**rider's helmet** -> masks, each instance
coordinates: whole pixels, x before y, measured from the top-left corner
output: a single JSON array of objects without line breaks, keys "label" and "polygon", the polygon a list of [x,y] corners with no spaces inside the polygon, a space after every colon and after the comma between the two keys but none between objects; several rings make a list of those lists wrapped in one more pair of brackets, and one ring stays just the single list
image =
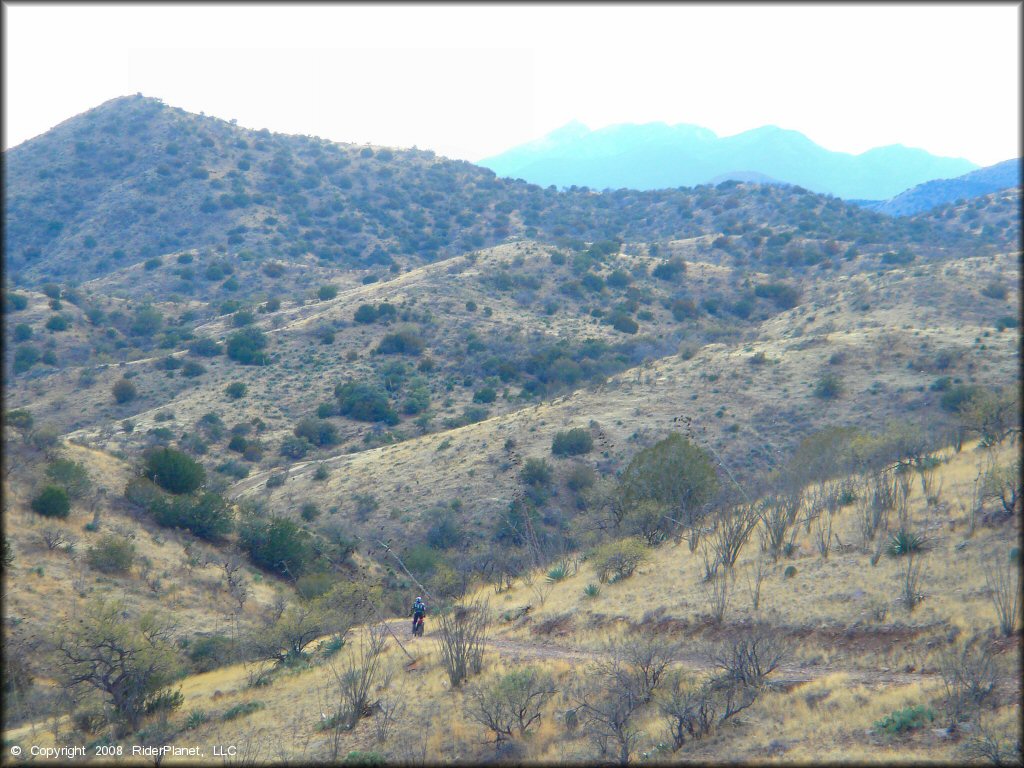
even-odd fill
[{"label": "rider's helmet", "polygon": [[415,599],[416,602],[421,602],[422,600],[423,599],[419,596],[418,595]]}]

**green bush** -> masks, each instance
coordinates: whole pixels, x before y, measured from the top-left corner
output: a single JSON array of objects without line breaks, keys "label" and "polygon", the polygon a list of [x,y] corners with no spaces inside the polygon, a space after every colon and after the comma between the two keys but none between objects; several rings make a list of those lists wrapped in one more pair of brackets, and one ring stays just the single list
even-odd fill
[{"label": "green bush", "polygon": [[138,395],[138,391],[134,383],[126,379],[122,378],[113,385],[112,392],[115,402],[119,404],[125,404],[135,399]]},{"label": "green bush", "polygon": [[888,553],[892,556],[900,556],[921,551],[925,545],[925,539],[921,535],[901,529],[892,536],[887,549]]},{"label": "green bush", "polygon": [[250,701],[237,704],[226,710],[222,716],[222,721],[229,721],[247,715],[264,708],[265,704],[261,701]]},{"label": "green bush", "polygon": [[785,569],[784,574],[784,578],[788,579],[793,577],[797,574],[797,570],[795,566],[791,565]]},{"label": "green bush", "polygon": [[70,326],[70,322],[66,316],[57,314],[50,317],[45,324],[45,329],[55,332],[66,331]]},{"label": "green bush", "polygon": [[829,372],[821,376],[814,388],[814,395],[819,398],[824,399],[835,399],[841,396],[843,392],[843,386],[841,378],[836,374]]},{"label": "green bush", "polygon": [[36,513],[46,517],[67,518],[70,512],[70,500],[67,491],[58,485],[46,485],[40,493],[31,500],[30,507]]},{"label": "green bush", "polygon": [[801,296],[801,292],[799,287],[780,282],[762,284],[755,286],[754,293],[756,297],[770,299],[779,309],[784,310],[789,309],[797,305]]},{"label": "green bush", "polygon": [[211,635],[195,638],[189,645],[187,655],[195,671],[200,673],[207,672],[230,663],[236,656],[233,643],[228,637],[221,635]]},{"label": "green bush", "polygon": [[240,532],[240,543],[248,552],[254,564],[267,570],[295,578],[303,574],[312,562],[315,554],[312,544],[312,537],[292,521],[286,518],[275,518],[268,520],[254,520],[243,526]]},{"label": "green bush", "polygon": [[13,371],[16,375],[29,370],[40,360],[41,354],[37,348],[31,345],[18,346],[14,354],[13,361]]},{"label": "green bush", "polygon": [[592,551],[589,558],[601,583],[617,582],[631,576],[646,557],[646,549],[640,540],[630,538],[626,539],[609,541],[601,545]]},{"label": "green bush", "polygon": [[80,498],[88,491],[91,485],[91,481],[86,468],[83,464],[67,459],[59,458],[50,463],[45,471],[46,477],[58,486],[64,489],[70,498]]},{"label": "green bush", "polygon": [[304,418],[294,427],[294,436],[306,439],[310,444],[318,446],[330,446],[339,443],[339,438],[336,426],[330,422],[322,419],[310,418]]},{"label": "green bush", "polygon": [[404,330],[398,332],[385,335],[375,350],[375,354],[390,354],[419,355],[425,346],[425,342],[415,330]]},{"label": "green bush", "polygon": [[279,451],[280,455],[297,460],[303,458],[308,452],[311,446],[308,440],[304,437],[292,436],[286,436],[282,441]]},{"label": "green bush", "polygon": [[628,334],[635,334],[639,331],[639,326],[637,322],[627,315],[623,313],[615,313],[610,319],[610,323],[615,330]]},{"label": "green bush", "polygon": [[901,734],[911,730],[921,728],[934,721],[935,713],[933,709],[924,705],[917,705],[895,711],[873,724],[875,729],[891,735]]},{"label": "green bush", "polygon": [[195,361],[190,360],[185,362],[182,368],[182,375],[189,378],[194,378],[203,375],[206,371],[206,367]]},{"label": "green bush", "polygon": [[523,482],[530,486],[545,487],[551,483],[552,477],[552,469],[544,459],[531,458],[526,460],[525,464],[520,476]]},{"label": "green bush", "polygon": [[90,567],[104,573],[123,573],[128,571],[134,562],[135,554],[135,546],[131,541],[115,535],[109,534],[104,536],[94,545],[87,550],[87,561]]},{"label": "green bush", "polygon": [[230,399],[235,400],[241,399],[246,394],[247,388],[247,384],[240,382],[230,382],[225,388],[225,393]]},{"label": "green bush", "polygon": [[261,330],[255,327],[247,327],[232,334],[228,338],[226,344],[226,351],[229,358],[246,365],[265,365],[269,363],[269,356],[265,349],[267,345],[267,337]]},{"label": "green bush", "polygon": [[584,595],[588,598],[594,599],[600,595],[600,588],[597,584],[589,583],[584,589]]},{"label": "green bush", "polygon": [[957,384],[945,391],[940,400],[940,407],[947,412],[956,413],[963,406],[978,395],[983,392],[982,388],[976,385]]},{"label": "green bush", "polygon": [[24,295],[15,293],[6,293],[4,303],[4,312],[13,311],[20,311],[25,309],[28,305],[28,297]]},{"label": "green bush", "polygon": [[208,492],[196,497],[181,496],[177,497],[160,496],[151,503],[150,510],[156,522],[161,526],[187,529],[200,538],[215,542],[223,540],[233,529],[234,525],[233,513],[227,501],[217,493]]},{"label": "green bush", "polygon": [[371,422],[381,421],[390,425],[397,424],[399,420],[398,416],[391,406],[388,398],[384,393],[365,384],[356,382],[349,382],[335,386],[335,395],[338,400],[340,414],[356,420]]},{"label": "green bush", "polygon": [[338,295],[338,290],[337,286],[328,284],[326,285],[322,285],[318,290],[318,297],[321,301],[325,301],[333,299]]},{"label": "green bush", "polygon": [[145,457],[143,475],[172,494],[186,494],[194,492],[205,482],[206,476],[205,469],[186,454],[173,448],[163,447],[148,451]]},{"label": "green bush", "polygon": [[364,304],[359,306],[354,315],[354,321],[361,324],[370,324],[376,321],[378,316],[378,313],[374,305]]},{"label": "green bush", "polygon": [[495,402],[497,394],[493,387],[484,387],[474,392],[473,402],[487,404]]},{"label": "green bush", "polygon": [[208,337],[199,337],[190,342],[188,349],[191,354],[202,357],[212,357],[220,355],[222,351],[221,345],[213,339]]},{"label": "green bush", "polygon": [[573,428],[573,429],[556,433],[552,443],[552,453],[557,456],[568,456],[587,454],[593,449],[593,440],[589,431],[584,428]]}]

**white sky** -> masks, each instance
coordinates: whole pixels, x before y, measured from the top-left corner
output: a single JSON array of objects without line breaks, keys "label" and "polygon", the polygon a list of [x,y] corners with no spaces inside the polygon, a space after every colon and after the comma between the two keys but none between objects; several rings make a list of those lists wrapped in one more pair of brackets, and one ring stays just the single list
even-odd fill
[{"label": "white sky", "polygon": [[593,128],[624,122],[694,123],[724,136],[768,124],[798,130],[828,149],[857,153],[872,147],[898,143],[987,165],[1020,155],[1020,4],[856,5],[431,5],[68,5],[4,3],[4,147],[13,146],[113,97],[140,92],[187,110],[236,120],[243,126],[352,142],[432,149],[445,156],[474,161],[538,137],[576,118]]}]

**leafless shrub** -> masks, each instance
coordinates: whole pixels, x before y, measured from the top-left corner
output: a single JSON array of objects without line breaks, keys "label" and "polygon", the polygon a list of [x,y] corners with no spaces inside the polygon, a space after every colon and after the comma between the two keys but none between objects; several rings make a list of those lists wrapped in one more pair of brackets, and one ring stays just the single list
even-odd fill
[{"label": "leafless shrub", "polygon": [[1019,457],[1015,462],[1000,466],[994,465],[990,466],[982,478],[980,492],[982,501],[998,501],[1005,515],[1012,515],[1020,512],[1021,499],[1024,495],[1024,481],[1021,476],[1022,466]]},{"label": "leafless shrub", "polygon": [[67,553],[73,553],[78,540],[75,536],[65,529],[56,527],[45,527],[40,532],[40,537],[44,545],[49,550],[63,549]]},{"label": "leafless shrub", "polygon": [[762,558],[758,557],[752,565],[747,577],[748,588],[751,598],[752,607],[755,612],[759,610],[760,602],[760,594],[761,586],[769,571],[768,563]]},{"label": "leafless shrub", "polygon": [[946,709],[949,725],[954,726],[990,699],[998,680],[998,671],[991,645],[982,637],[976,636],[970,640],[947,649],[940,655],[939,666],[946,692]]},{"label": "leafless shrub", "polygon": [[519,668],[476,685],[469,686],[466,699],[466,713],[469,718],[493,732],[496,744],[512,737],[514,728],[521,737],[533,723],[540,720],[543,707],[557,691],[549,674],[531,667]]},{"label": "leafless shrub", "polygon": [[713,553],[709,552],[709,548],[706,541],[702,546],[701,550],[702,554],[704,570],[703,581],[706,582],[713,580],[717,576],[719,565],[721,564],[717,553]]},{"label": "leafless shrub", "polygon": [[709,656],[712,665],[720,671],[719,680],[757,689],[761,688],[770,674],[778,668],[791,651],[789,643],[778,630],[764,625],[744,630],[735,636],[712,647]]},{"label": "leafless shrub", "polygon": [[1015,630],[1019,616],[1021,601],[1021,571],[1019,565],[1010,562],[1008,557],[1002,559],[995,552],[986,561],[984,566],[987,590],[996,612],[1000,632],[1005,636],[1010,636]]},{"label": "leafless shrub", "polygon": [[255,730],[251,729],[243,737],[233,739],[235,750],[221,756],[222,765],[232,768],[250,768],[260,765],[265,764],[266,760],[261,760],[260,756],[266,743],[266,738]]},{"label": "leafless shrub", "polygon": [[233,553],[225,556],[220,562],[224,575],[225,587],[233,600],[237,603],[240,612],[249,596],[249,588],[241,571],[244,562],[239,555]]},{"label": "leafless shrub", "polygon": [[362,717],[369,716],[373,711],[370,701],[370,693],[376,683],[381,667],[380,657],[386,645],[388,629],[383,625],[372,625],[361,638],[358,650],[346,656],[341,664],[330,663],[335,686],[333,694],[337,703],[333,715],[326,720],[330,731],[328,742],[328,754],[332,762],[339,760],[342,744],[342,734],[352,729]]},{"label": "leafless shrub", "polygon": [[910,526],[909,509],[909,502],[912,486],[912,478],[909,468],[906,468],[902,471],[893,471],[894,479],[893,487],[895,492],[894,494],[895,508],[898,523],[900,530],[909,530]]},{"label": "leafless shrub", "polygon": [[379,744],[386,744],[405,707],[404,699],[399,696],[393,698],[387,697],[382,699],[378,702],[379,706],[374,711],[374,731],[376,739]]},{"label": "leafless shrub", "polygon": [[[679,644],[666,637],[658,637],[649,632],[635,631],[608,645],[609,655],[622,661],[621,672],[631,676],[630,684],[637,692],[639,697],[645,702],[649,701],[653,693],[661,683],[669,667],[676,659],[680,652]],[[603,669],[611,676],[611,667],[603,668],[599,664],[597,669]]]},{"label": "leafless shrub", "polygon": [[831,509],[825,508],[816,520],[814,526],[814,537],[815,545],[824,560],[827,560],[831,549],[832,533],[833,513]]},{"label": "leafless shrub", "polygon": [[759,529],[762,550],[769,552],[776,561],[782,552],[791,551],[797,530],[796,521],[802,499],[800,494],[798,492],[789,494],[775,494],[765,497],[759,506],[757,514],[761,525]]},{"label": "leafless shrub", "polygon": [[917,470],[921,485],[922,495],[927,499],[937,498],[940,491],[940,487],[936,485],[936,480],[939,463],[932,457],[926,457],[925,461],[918,463]]},{"label": "leafless shrub", "polygon": [[614,658],[609,662],[592,670],[587,683],[576,691],[573,697],[575,718],[584,734],[588,737],[602,763],[616,758],[620,764],[626,765],[642,736],[642,732],[634,724],[634,715],[645,703],[644,698],[635,685],[635,679],[622,659]]},{"label": "leafless shrub", "polygon": [[724,511],[720,515],[713,533],[710,538],[713,549],[719,562],[727,568],[732,568],[742,548],[760,519],[757,508],[753,505],[737,505]]},{"label": "leafless shrub", "polygon": [[874,475],[868,482],[863,491],[858,497],[858,509],[861,532],[865,546],[874,539],[879,530],[888,531],[890,513],[896,507],[898,491],[893,472],[882,472]]},{"label": "leafless shrub", "polygon": [[482,600],[475,600],[463,605],[458,605],[440,612],[437,617],[439,639],[438,644],[444,666],[452,686],[457,687],[472,674],[478,674],[482,667],[482,660],[489,621],[487,602]]},{"label": "leafless shrub", "polygon": [[902,562],[898,569],[898,587],[901,600],[908,612],[912,612],[917,605],[924,599],[920,591],[922,576],[922,564],[920,559],[910,552],[906,557],[902,558]]},{"label": "leafless shrub", "polygon": [[961,747],[962,754],[966,760],[985,760],[993,766],[1019,766],[1021,762],[1022,746],[1019,737],[1015,740],[1003,738],[979,718],[976,724],[977,731],[964,741]]},{"label": "leafless shrub", "polygon": [[726,571],[718,574],[710,580],[702,583],[705,599],[709,607],[711,616],[715,623],[721,623],[723,619],[729,602],[731,581],[733,577],[731,571]]}]

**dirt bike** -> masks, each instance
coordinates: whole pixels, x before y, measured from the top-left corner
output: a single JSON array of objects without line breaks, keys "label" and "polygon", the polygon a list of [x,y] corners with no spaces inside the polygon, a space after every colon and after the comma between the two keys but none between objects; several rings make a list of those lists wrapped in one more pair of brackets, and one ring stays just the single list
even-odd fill
[{"label": "dirt bike", "polygon": [[413,636],[422,637],[423,634],[424,618],[423,616],[415,616],[413,622]]}]

